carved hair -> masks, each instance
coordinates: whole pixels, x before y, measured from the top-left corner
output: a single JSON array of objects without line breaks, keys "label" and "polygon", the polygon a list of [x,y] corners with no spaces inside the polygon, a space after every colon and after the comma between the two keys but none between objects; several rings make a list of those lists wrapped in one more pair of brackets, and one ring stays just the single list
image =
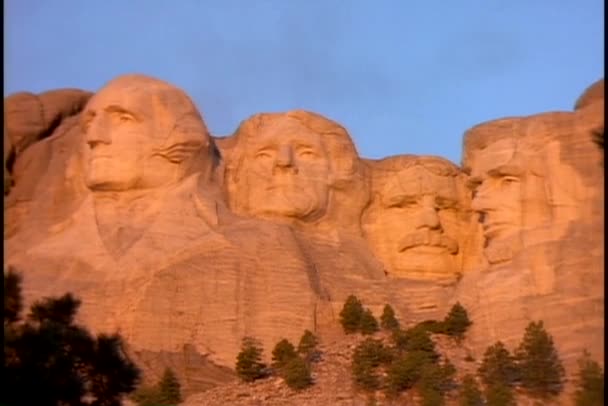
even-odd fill
[{"label": "carved hair", "polygon": [[454,177],[462,174],[462,172],[458,166],[447,159],[435,156],[423,156],[407,154],[405,155],[398,155],[385,158],[377,161],[373,161],[373,173],[379,174],[383,172],[398,172],[417,166],[421,166],[430,172],[438,176],[449,176]]}]

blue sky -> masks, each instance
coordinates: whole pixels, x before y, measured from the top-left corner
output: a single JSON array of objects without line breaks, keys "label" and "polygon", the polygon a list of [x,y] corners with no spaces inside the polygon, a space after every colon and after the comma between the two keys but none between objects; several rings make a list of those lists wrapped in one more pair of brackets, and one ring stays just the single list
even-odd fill
[{"label": "blue sky", "polygon": [[67,86],[95,91],[115,76],[126,73],[143,73],[164,79],[186,90],[198,106],[214,136],[232,134],[240,121],[257,112],[283,111],[299,108],[315,111],[343,124],[349,130],[362,157],[375,158],[403,153],[440,155],[460,164],[462,135],[467,128],[489,119],[557,110],[571,110],[576,99],[586,87],[604,75],[604,2],[600,0],[418,0],[113,0],[5,0],[5,96],[17,91],[39,92]]}]

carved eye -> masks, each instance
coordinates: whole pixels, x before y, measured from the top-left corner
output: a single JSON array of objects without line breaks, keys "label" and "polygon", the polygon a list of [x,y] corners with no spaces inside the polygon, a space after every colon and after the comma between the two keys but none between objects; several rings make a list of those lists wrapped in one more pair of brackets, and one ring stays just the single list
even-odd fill
[{"label": "carved eye", "polygon": [[133,121],[133,117],[131,115],[124,113],[118,116],[119,121],[123,123],[125,122],[129,122]]},{"label": "carved eye", "polygon": [[519,183],[519,179],[517,177],[511,176],[506,176],[502,178],[501,177],[500,184],[503,188],[504,187],[510,186],[516,183]]},{"label": "carved eye", "polygon": [[315,157],[318,155],[311,149],[300,149],[298,152],[298,156],[306,158],[310,158]]},{"label": "carved eye", "polygon": [[256,159],[268,159],[272,158],[272,154],[267,150],[262,150],[258,152],[257,152],[255,156]]}]

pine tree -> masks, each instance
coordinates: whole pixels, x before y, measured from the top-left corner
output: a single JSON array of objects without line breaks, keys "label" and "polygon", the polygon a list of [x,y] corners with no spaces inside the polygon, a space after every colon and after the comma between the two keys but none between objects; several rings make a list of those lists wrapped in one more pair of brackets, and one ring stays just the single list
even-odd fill
[{"label": "pine tree", "polygon": [[319,352],[317,348],[319,342],[317,337],[309,330],[305,330],[299,342],[298,347],[298,353],[302,355],[307,362],[312,362],[317,360],[319,356]]},{"label": "pine tree", "polygon": [[440,394],[443,395],[455,387],[454,377],[456,372],[454,365],[448,360],[447,360],[441,365],[435,362],[428,362],[422,365],[420,376],[417,386],[424,389],[431,390]]},{"label": "pine tree", "polygon": [[516,406],[513,390],[510,386],[500,383],[496,383],[489,386],[486,391],[486,402],[487,406]]},{"label": "pine tree", "polygon": [[484,406],[484,400],[482,394],[476,381],[472,375],[467,374],[463,378],[462,386],[460,390],[460,397],[459,395],[460,406]]},{"label": "pine tree", "polygon": [[454,337],[460,340],[464,337],[464,334],[470,325],[472,324],[469,318],[466,310],[461,304],[457,302],[451,309],[447,316],[445,318],[443,322],[443,328],[446,334],[450,336]]},{"label": "pine tree", "polygon": [[392,337],[396,347],[399,350],[408,352],[417,351],[426,352],[434,360],[438,358],[438,355],[435,350],[435,345],[429,334],[425,329],[417,327],[413,327],[405,331],[399,330],[394,330]]},{"label": "pine tree", "polygon": [[419,381],[422,371],[426,365],[433,364],[436,360],[431,353],[424,351],[410,351],[395,358],[388,368],[387,375],[387,393],[391,396],[411,388]]},{"label": "pine tree", "polygon": [[262,361],[262,356],[263,350],[261,344],[255,339],[251,337],[244,337],[242,343],[241,352],[237,355],[236,372],[241,379],[246,382],[251,382],[255,380],[260,379],[266,376],[265,369],[266,371],[266,366]]},{"label": "pine tree", "polygon": [[558,394],[562,391],[565,372],[551,336],[546,332],[542,321],[531,322],[526,328],[522,342],[515,352],[515,356],[520,374],[521,378],[521,386],[530,392],[531,395],[543,398],[549,396],[553,396]]},{"label": "pine tree", "polygon": [[273,368],[281,369],[292,359],[296,357],[297,355],[295,348],[287,339],[281,339],[275,346],[272,352],[272,364]]},{"label": "pine tree", "polygon": [[170,368],[166,368],[161,379],[158,384],[159,393],[161,402],[167,405],[176,405],[182,401],[180,388],[182,388],[175,374]]},{"label": "pine tree", "polygon": [[[121,337],[117,335],[99,335],[95,338],[85,329],[74,322],[81,301],[68,293],[58,298],[45,298],[34,303],[25,319],[21,321],[21,277],[11,269],[4,276],[5,302],[4,370],[3,389],[0,395],[0,403],[15,405],[77,404],[118,405],[122,396],[134,390],[138,382],[140,372],[126,354]],[[81,399],[93,399],[92,403]]]},{"label": "pine tree", "polygon": [[376,390],[380,385],[380,380],[376,370],[378,366],[390,363],[392,356],[389,349],[385,347],[381,341],[370,338],[367,338],[355,348],[353,355],[351,367],[355,385],[366,390]]},{"label": "pine tree", "polygon": [[577,389],[574,395],[575,406],[595,406],[604,405],[604,372],[600,365],[591,359],[588,352],[584,351],[583,355],[579,361],[579,370],[577,374],[577,382],[576,380]]},{"label": "pine tree", "polygon": [[381,321],[381,325],[382,329],[389,331],[394,331],[400,327],[399,322],[396,317],[393,309],[388,303],[384,307],[383,312],[380,319]]},{"label": "pine tree", "polygon": [[310,370],[307,364],[300,356],[297,355],[288,361],[283,368],[283,377],[287,385],[291,388],[297,390],[303,389],[313,384]]},{"label": "pine tree", "polygon": [[379,330],[378,322],[373,315],[370,309],[366,308],[363,312],[360,319],[360,329],[361,333],[365,335],[369,335],[373,334]]},{"label": "pine tree", "polygon": [[500,383],[505,385],[512,386],[516,383],[518,375],[517,367],[514,359],[506,348],[502,342],[498,341],[493,345],[487,348],[484,354],[481,366],[479,368],[478,372],[484,384],[489,386],[493,384]]},{"label": "pine tree", "polygon": [[363,307],[361,303],[357,297],[353,295],[350,295],[345,302],[344,306],[340,313],[340,321],[346,334],[352,334],[358,332],[360,327],[361,317],[363,314]]}]

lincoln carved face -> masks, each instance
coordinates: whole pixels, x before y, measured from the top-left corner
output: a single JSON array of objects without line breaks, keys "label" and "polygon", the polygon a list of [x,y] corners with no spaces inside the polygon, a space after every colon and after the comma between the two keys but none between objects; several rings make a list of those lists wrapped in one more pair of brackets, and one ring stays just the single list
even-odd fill
[{"label": "lincoln carved face", "polygon": [[[522,232],[538,229],[549,223],[557,212],[550,207],[550,201],[557,189],[548,181],[547,174],[548,170],[563,174],[563,168],[552,164],[550,158],[555,155],[548,150],[552,144],[544,135],[548,130],[536,124],[534,118],[508,118],[481,124],[468,131],[465,137],[465,150],[464,165],[470,175],[468,182],[468,186],[472,194],[472,209],[478,213],[478,220],[482,227],[484,240],[484,253],[490,264],[508,261],[522,248]],[[544,146],[541,139],[546,139]]]},{"label": "lincoln carved face", "polygon": [[[245,122],[237,133],[238,140],[236,161],[230,165],[232,184],[230,190],[231,205],[237,210],[253,216],[276,219],[288,219],[309,222],[322,218],[327,212],[332,189],[340,173],[340,165],[349,164],[356,155],[345,148],[337,152],[335,138],[346,137],[343,141],[350,147],[350,140],[345,131],[329,120],[315,114],[301,111],[287,113],[265,114],[254,116]],[[346,153],[351,154],[345,158],[338,155]],[[334,162],[339,158],[343,162]]]},{"label": "lincoln carved face", "polygon": [[414,279],[438,279],[455,277],[459,270],[458,261],[460,249],[459,236],[461,232],[466,210],[463,177],[458,168],[447,160],[431,157],[399,156],[372,163],[374,199],[364,217],[364,228],[366,236],[376,254],[386,266],[389,275]]},{"label": "lincoln carved face", "polygon": [[90,190],[111,191],[123,191],[131,189],[150,189],[176,182],[184,175],[184,167],[198,151],[208,146],[209,136],[206,127],[191,101],[182,91],[156,79],[135,75],[118,78],[111,82],[94,96],[85,107],[81,121],[86,143],[85,153],[86,161],[86,183]]},{"label": "lincoln carved face", "polygon": [[514,163],[515,145],[514,140],[505,139],[492,144],[476,157],[475,163],[471,168],[471,176],[467,183],[473,194],[472,203],[472,209],[479,213],[485,241],[490,245],[492,241],[508,238],[518,233],[522,226],[522,184],[525,180],[525,172],[519,163]]}]

